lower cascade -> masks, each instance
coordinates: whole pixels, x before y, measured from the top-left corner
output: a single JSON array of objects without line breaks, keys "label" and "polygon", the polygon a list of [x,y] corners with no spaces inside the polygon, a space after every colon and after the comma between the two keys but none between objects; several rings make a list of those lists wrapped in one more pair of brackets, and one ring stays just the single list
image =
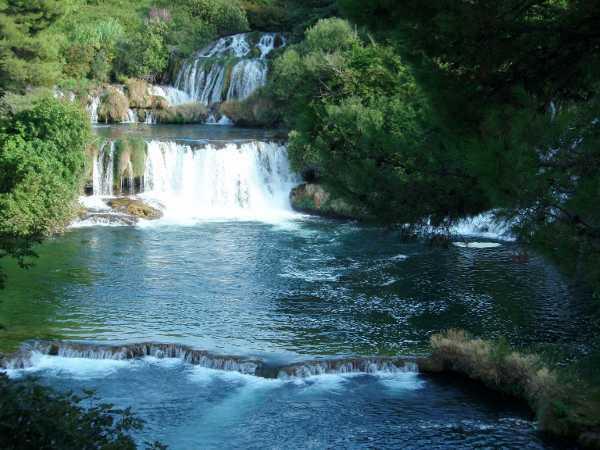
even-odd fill
[{"label": "lower cascade", "polygon": [[56,342],[36,341],[24,345],[20,352],[8,360],[0,361],[0,368],[11,370],[27,369],[34,366],[34,358],[36,354],[47,355],[68,358],[76,358],[98,360],[131,360],[146,357],[152,357],[160,359],[180,359],[192,365],[218,370],[234,372],[265,378],[293,379],[330,374],[364,374],[419,372],[415,360],[408,358],[370,357],[359,357],[340,359],[322,359],[286,365],[272,365],[261,360],[238,356],[216,355],[204,350],[193,349],[184,345],[172,344],[146,343],[117,346],[85,344],[66,342]]},{"label": "lower cascade", "polygon": [[94,157],[92,187],[94,196],[103,197],[138,194],[141,199],[164,210],[165,218],[175,221],[198,218],[261,218],[291,213],[289,194],[291,189],[299,183],[299,177],[290,170],[286,146],[275,142],[251,141],[246,142],[210,143],[190,145],[173,141],[151,141],[146,143],[144,154],[140,155],[115,150],[115,142],[106,142]]}]

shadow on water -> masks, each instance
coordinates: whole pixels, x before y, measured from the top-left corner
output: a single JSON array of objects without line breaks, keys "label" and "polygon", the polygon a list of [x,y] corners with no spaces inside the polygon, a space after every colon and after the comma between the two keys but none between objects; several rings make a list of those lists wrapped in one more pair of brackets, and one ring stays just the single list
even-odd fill
[{"label": "shadow on water", "polygon": [[25,339],[57,339],[62,337],[64,328],[73,329],[78,326],[76,321],[62,321],[59,312],[65,293],[75,285],[88,285],[94,282],[94,277],[80,257],[81,249],[85,242],[58,237],[49,241],[35,249],[39,257],[31,260],[33,267],[26,269],[20,268],[13,259],[5,258],[0,261],[1,266],[7,277],[5,289],[0,290],[0,352],[14,352]]}]

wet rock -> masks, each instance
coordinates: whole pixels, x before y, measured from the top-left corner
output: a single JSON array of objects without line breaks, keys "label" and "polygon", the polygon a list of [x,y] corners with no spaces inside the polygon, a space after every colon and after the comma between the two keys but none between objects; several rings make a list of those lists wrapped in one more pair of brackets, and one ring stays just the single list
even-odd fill
[{"label": "wet rock", "polygon": [[322,185],[313,183],[306,183],[295,188],[291,191],[290,198],[292,206],[296,211],[327,217],[345,219],[357,219],[364,218],[366,215],[343,200],[334,198]]},{"label": "wet rock", "polygon": [[206,107],[199,103],[189,103],[156,111],[156,119],[158,123],[165,124],[184,124],[205,123],[208,117],[208,111]]},{"label": "wet rock", "polygon": [[160,219],[163,215],[163,214],[160,210],[149,205],[138,199],[134,198],[122,197],[124,198],[118,198],[112,199],[107,202],[108,206],[112,208],[115,212],[119,212],[133,217],[137,219],[154,220]]}]

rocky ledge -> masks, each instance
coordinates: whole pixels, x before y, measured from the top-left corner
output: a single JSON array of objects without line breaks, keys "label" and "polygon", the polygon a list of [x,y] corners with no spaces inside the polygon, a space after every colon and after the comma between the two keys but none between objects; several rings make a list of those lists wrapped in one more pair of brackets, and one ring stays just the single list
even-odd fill
[{"label": "rocky ledge", "polygon": [[79,220],[120,225],[135,225],[140,219],[147,220],[155,220],[160,219],[163,215],[162,211],[156,207],[149,205],[139,198],[131,197],[116,197],[118,198],[104,199],[102,200],[96,199],[92,202],[85,198],[81,201],[82,207],[79,216]]}]

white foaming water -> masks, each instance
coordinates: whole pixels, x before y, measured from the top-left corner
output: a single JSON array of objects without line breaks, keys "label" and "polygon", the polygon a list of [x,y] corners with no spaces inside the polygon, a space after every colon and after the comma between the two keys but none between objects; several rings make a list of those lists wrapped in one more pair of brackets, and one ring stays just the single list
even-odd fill
[{"label": "white foaming water", "polygon": [[9,369],[5,371],[10,378],[17,378],[23,375],[41,372],[46,372],[54,375],[63,376],[75,379],[83,379],[102,378],[119,370],[127,368],[137,363],[136,361],[130,361],[106,359],[101,359],[73,358],[67,357],[46,355],[38,352],[33,352],[31,356],[31,366],[24,369]]},{"label": "white foaming water", "polygon": [[476,237],[509,241],[514,241],[515,239],[510,232],[510,225],[496,220],[492,212],[488,212],[469,219],[465,219],[460,222],[450,230],[453,235]]},{"label": "white foaming water", "polygon": [[112,210],[101,197],[97,196],[79,196],[79,202],[84,208],[89,209],[101,211],[107,211]]},{"label": "white foaming water", "polygon": [[185,92],[170,86],[151,86],[150,90],[152,95],[161,97],[165,98],[168,102],[170,106],[177,106],[188,103],[192,102],[194,100]]},{"label": "white foaming water", "polygon": [[482,249],[495,248],[499,247],[503,244],[492,242],[453,242],[453,245],[457,247],[464,248]]},{"label": "white foaming water", "polygon": [[[239,34],[222,38],[202,50],[184,64],[176,78],[175,87],[180,90],[185,92],[193,99],[205,104],[219,103],[228,100],[242,100],[246,98],[267,82],[268,65],[265,60],[274,49],[283,47],[287,44],[283,35],[276,33],[264,33],[256,43],[252,43],[250,35],[246,34]],[[228,70],[231,58],[240,59]],[[259,54],[258,58],[250,56],[254,47]]]},{"label": "white foaming water", "polygon": [[89,100],[89,102],[86,108],[86,110],[88,113],[90,117],[91,122],[94,124],[98,123],[98,112],[100,104],[100,97],[98,96],[92,96]]},{"label": "white foaming water", "polygon": [[161,222],[183,224],[205,219],[242,219],[266,221],[294,216],[290,205],[289,192],[300,180],[290,170],[285,146],[268,142],[229,143],[220,149],[210,144],[198,149],[172,142],[151,141],[148,145],[148,153],[144,179],[144,192],[141,196],[150,202],[165,205],[165,215]]},{"label": "white foaming water", "polygon": [[233,67],[229,84],[229,88],[226,99],[233,99],[242,100],[247,98],[260,87],[265,85],[267,80],[267,64],[262,60],[251,59],[247,60],[242,60]]},{"label": "white foaming water", "polygon": [[114,169],[115,143],[113,140],[108,142],[104,143],[94,161],[93,168],[93,192],[95,196],[112,196],[114,191]]}]

